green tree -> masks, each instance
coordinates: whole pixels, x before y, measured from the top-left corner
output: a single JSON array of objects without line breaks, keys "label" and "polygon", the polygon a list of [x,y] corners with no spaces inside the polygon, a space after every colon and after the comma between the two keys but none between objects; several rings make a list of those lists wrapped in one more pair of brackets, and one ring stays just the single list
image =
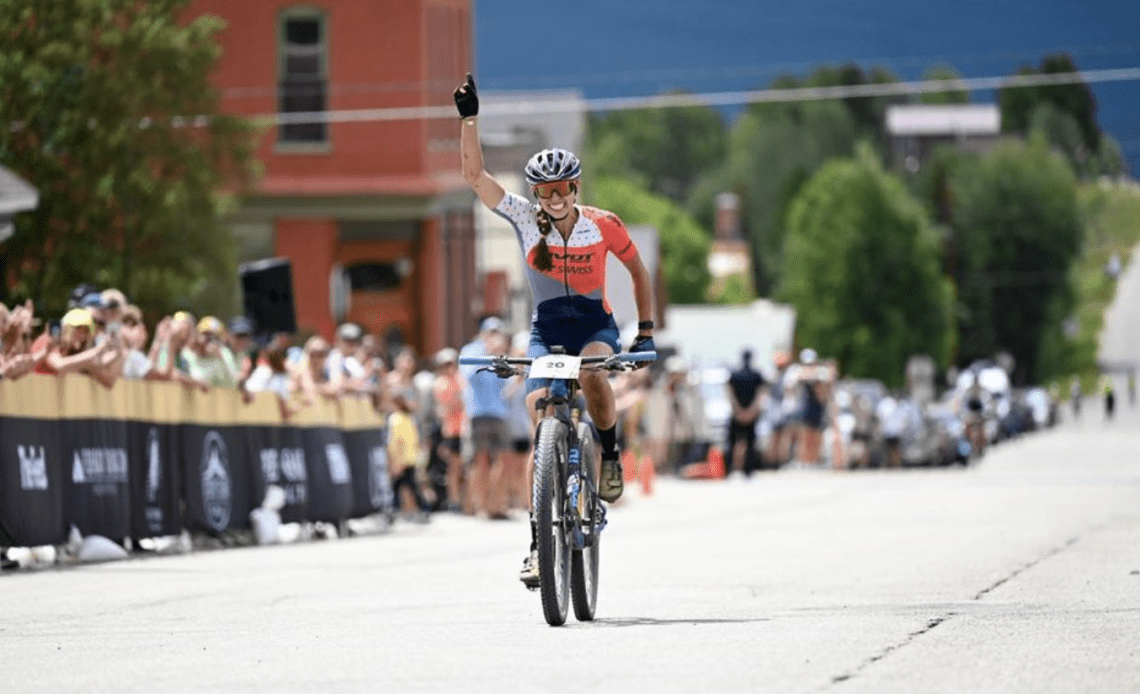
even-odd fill
[{"label": "green tree", "polygon": [[669,302],[681,304],[704,302],[711,278],[708,266],[710,238],[683,209],[669,199],[652,193],[625,179],[602,177],[591,187],[593,204],[617,214],[627,225],[646,224],[655,227],[659,234],[662,268]]},{"label": "green tree", "polygon": [[[1086,153],[1090,155],[1099,151],[1101,133],[1096,117],[1096,100],[1089,85],[1083,82],[1069,84],[1044,85],[1033,87],[1004,87],[998,92],[1003,132],[1029,134],[1035,114],[1041,104],[1050,104],[1062,113],[1067,114],[1076,121]],[[1066,54],[1058,54],[1045,57],[1038,68],[1023,66],[1018,71],[1018,75],[1050,75],[1079,72],[1071,57]]]},{"label": "green tree", "polygon": [[[971,101],[969,92],[963,87],[959,89],[934,92],[924,92],[919,97],[919,103],[936,105],[947,104],[967,104]],[[928,81],[961,82],[962,76],[952,67],[945,64],[938,64],[927,70],[923,75],[923,80]]]},{"label": "green tree", "polygon": [[1082,246],[1083,226],[1074,174],[1064,159],[1039,138],[1028,144],[1014,142],[1001,144],[982,157],[961,158],[950,175],[953,191],[955,244],[959,250],[956,278],[960,300],[960,365],[1005,349],[1016,359],[1015,380],[1024,383],[1041,377],[1038,364],[1043,339],[1058,332],[1056,324],[1068,311],[1070,269]]},{"label": "green tree", "polygon": [[789,211],[784,273],[778,297],[796,307],[798,340],[838,359],[842,369],[853,376],[877,378],[892,386],[902,385],[907,358],[918,353],[929,354],[942,366],[947,363],[954,336],[951,314],[952,296],[949,282],[940,274],[936,233],[922,206],[907,192],[902,181],[885,171],[870,148],[864,145],[855,159],[832,160],[815,173],[798,194]]},{"label": "green tree", "polygon": [[62,310],[72,287],[81,281],[117,286],[152,313],[182,305],[204,311],[229,309],[236,294],[233,242],[218,222],[230,199],[219,190],[238,191],[255,176],[253,128],[245,120],[218,114],[218,95],[207,79],[221,52],[214,40],[223,23],[211,15],[184,21],[190,0],[30,0],[0,4],[0,34],[6,38],[0,57],[0,80],[6,118],[0,133],[0,161],[32,182],[40,191],[40,208],[17,219],[17,233],[2,246],[4,268],[0,291],[32,297],[52,313]]},{"label": "green tree", "polygon": [[710,229],[713,225],[716,195],[723,192],[736,192],[741,198],[741,226],[752,252],[753,285],[760,296],[768,296],[778,284],[781,272],[785,217],[790,202],[819,166],[831,158],[851,155],[860,131],[850,111],[839,101],[814,101],[789,104],[766,104],[762,107],[749,109],[731,129],[728,159],[719,170],[703,178],[694,190],[688,206],[701,223]]},{"label": "green tree", "polygon": [[686,107],[626,111],[591,117],[589,130],[590,158],[598,175],[630,178],[653,192],[681,202],[687,199],[694,182],[701,174],[719,165],[725,155],[727,144],[727,128],[721,116],[713,109],[706,107]]}]

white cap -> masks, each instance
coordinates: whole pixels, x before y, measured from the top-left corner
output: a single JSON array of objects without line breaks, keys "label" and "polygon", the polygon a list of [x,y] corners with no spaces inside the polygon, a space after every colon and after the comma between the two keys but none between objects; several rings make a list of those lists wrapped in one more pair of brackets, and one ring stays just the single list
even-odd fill
[{"label": "white cap", "polygon": [[505,332],[505,327],[503,321],[499,318],[495,316],[491,316],[484,319],[480,325],[480,332],[486,332],[490,331]]},{"label": "white cap", "polygon": [[804,348],[800,354],[800,363],[807,365],[814,364],[817,358],[817,354],[815,350],[811,348]]}]

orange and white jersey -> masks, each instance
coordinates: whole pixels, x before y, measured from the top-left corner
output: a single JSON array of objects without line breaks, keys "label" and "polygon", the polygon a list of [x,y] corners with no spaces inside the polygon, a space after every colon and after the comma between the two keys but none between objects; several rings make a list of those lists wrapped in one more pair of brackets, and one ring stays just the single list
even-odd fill
[{"label": "orange and white jersey", "polygon": [[567,240],[554,228],[547,235],[546,241],[553,259],[551,271],[540,271],[534,267],[535,253],[542,235],[537,222],[539,206],[514,193],[507,193],[494,211],[509,221],[515,229],[526,263],[527,275],[535,303],[535,322],[544,323],[570,317],[577,318],[589,315],[607,315],[612,313],[605,294],[607,256],[611,252],[624,262],[631,260],[638,252],[622,222],[615,214],[593,207],[577,205],[579,217]]}]

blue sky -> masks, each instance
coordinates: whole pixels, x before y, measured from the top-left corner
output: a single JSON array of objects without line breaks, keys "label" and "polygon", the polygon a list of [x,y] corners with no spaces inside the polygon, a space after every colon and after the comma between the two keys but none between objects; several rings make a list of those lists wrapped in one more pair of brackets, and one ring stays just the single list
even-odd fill
[{"label": "blue sky", "polygon": [[[1045,54],[1062,51],[1072,54],[1081,70],[1140,67],[1140,11],[1134,3],[1104,0],[1050,2],[893,0],[858,3],[836,0],[790,3],[750,2],[746,0],[586,0],[538,3],[515,0],[475,0],[476,68],[482,87],[495,90],[578,87],[589,97],[628,96],[681,88],[697,91],[724,91],[765,87],[780,73],[806,74],[819,65],[855,62],[865,67],[884,66],[906,79],[915,79],[936,62],[949,63],[965,77],[1006,76],[1022,65],[1036,65]],[[1101,126],[1121,143],[1136,173],[1140,168],[1140,82],[1094,84]],[[975,101],[992,101],[993,93],[976,93]]]}]

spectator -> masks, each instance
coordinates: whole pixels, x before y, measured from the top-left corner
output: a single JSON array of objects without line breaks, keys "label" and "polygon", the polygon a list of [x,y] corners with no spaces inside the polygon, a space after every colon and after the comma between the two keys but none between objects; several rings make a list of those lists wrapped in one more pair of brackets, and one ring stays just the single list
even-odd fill
[{"label": "spectator", "polygon": [[93,344],[94,322],[90,313],[85,309],[71,309],[61,321],[61,331],[59,344],[50,349],[45,358],[36,368],[37,373],[53,375],[61,375],[71,373],[85,373],[109,388],[114,384],[115,378],[106,374],[100,364],[102,357],[114,348],[109,341],[97,346]]},{"label": "spectator", "polygon": [[762,392],[765,382],[761,374],[751,367],[752,351],[746,348],[741,354],[741,368],[731,373],[727,384],[727,388],[731,407],[731,421],[729,421],[725,471],[726,476],[734,470],[740,470],[746,477],[757,467],[754,463],[756,436],[756,424],[760,417],[760,405]]},{"label": "spectator", "polygon": [[287,355],[288,343],[286,339],[275,338],[263,351],[258,364],[244,384],[244,388],[247,392],[252,393],[268,391],[277,394],[282,417],[287,420],[294,415],[297,409],[291,405],[292,394],[297,383],[287,367]]},{"label": "spectator", "polygon": [[133,305],[125,305],[121,312],[121,323],[120,334],[125,353],[123,364],[123,378],[130,380],[156,380],[162,378],[153,367],[153,362],[143,351],[148,338],[147,329],[143,322],[140,309]]},{"label": "spectator", "polygon": [[462,381],[458,369],[458,353],[453,348],[444,348],[435,355],[436,374],[432,387],[432,398],[435,408],[435,416],[439,423],[439,439],[435,446],[435,453],[445,465],[444,490],[449,510],[459,510],[461,506],[460,490],[463,476],[463,465],[461,440],[466,416]]},{"label": "spectator", "polygon": [[5,305],[0,304],[0,377],[14,380],[30,373],[41,363],[54,345],[54,341],[46,331],[36,343],[29,347],[29,338],[34,318],[32,305],[30,301],[23,305],[15,307],[10,313]]},{"label": "spectator", "polygon": [[331,350],[326,340],[318,336],[312,336],[306,341],[303,351],[301,360],[297,367],[296,376],[296,389],[301,392],[306,403],[311,404],[318,402],[322,398],[333,398],[337,396],[337,391],[329,379],[326,367],[326,362]]},{"label": "spectator", "polygon": [[417,361],[414,349],[409,346],[404,346],[398,351],[393,363],[393,368],[388,372],[386,387],[387,391],[393,396],[397,393],[402,393],[414,417],[419,414],[418,409],[419,397],[414,382]]},{"label": "spectator", "polygon": [[125,309],[128,304],[126,297],[119,289],[109,288],[102,291],[100,295],[102,306],[102,317],[104,324],[104,329],[111,335],[117,335],[121,328]]},{"label": "spectator", "polygon": [[196,335],[182,351],[181,355],[187,366],[187,371],[191,377],[212,387],[229,388],[237,389],[239,368],[233,355],[224,343],[224,327],[220,320],[213,316],[205,316],[198,322]]},{"label": "spectator", "polygon": [[1114,380],[1112,376],[1106,373],[1101,376],[1099,385],[1104,397],[1105,415],[1106,419],[1111,420],[1114,414],[1115,406]]},{"label": "spectator", "polygon": [[189,365],[184,356],[185,349],[195,338],[195,320],[193,315],[180,310],[172,316],[165,318],[156,326],[155,337],[150,356],[155,366],[155,371],[162,379],[178,382],[184,385],[197,387],[205,391],[209,389],[209,384],[195,378],[190,374]]},{"label": "spectator", "polygon": [[401,490],[406,488],[414,498],[416,513],[413,517],[419,520],[427,520],[428,505],[421,492],[416,476],[419,463],[422,457],[418,431],[408,402],[403,392],[395,392],[392,398],[394,409],[388,420],[388,447],[390,472],[393,484],[393,501],[395,510],[402,508]]},{"label": "spectator", "polygon": [[[529,411],[526,404],[525,375],[520,374],[512,377],[507,382],[503,393],[510,410],[509,426],[510,442],[504,458],[506,486],[508,490],[508,507],[529,512],[531,499],[530,486],[527,474],[527,462],[532,446],[533,430]],[[511,344],[511,356],[519,358],[526,357],[530,336],[530,331],[520,331],[514,335]]]},{"label": "spectator", "polygon": [[387,368],[382,355],[382,346],[378,338],[371,334],[365,334],[356,355],[356,359],[364,367],[364,376],[363,380],[367,391],[372,397],[374,406],[379,412],[385,408],[383,388],[387,377]]},{"label": "spectator", "polygon": [[775,372],[767,392],[767,402],[764,415],[770,429],[765,456],[772,467],[778,468],[789,461],[794,427],[789,426],[790,420],[789,412],[794,399],[791,392],[791,378],[789,374],[790,356],[786,351],[776,351],[773,360]]},{"label": "spectator", "polygon": [[[468,367],[464,371],[466,382],[464,393],[464,404],[470,424],[470,433],[473,452],[470,467],[470,483],[464,497],[465,509],[470,515],[485,511],[491,519],[507,519],[506,497],[503,473],[503,454],[508,442],[508,420],[510,412],[503,395],[506,382],[491,372]],[[509,351],[502,321],[496,317],[489,317],[481,323],[479,335],[461,349],[460,356],[504,355]]]},{"label": "spectator", "polygon": [[365,393],[371,391],[367,379],[367,370],[358,358],[364,335],[362,328],[357,324],[349,322],[339,326],[336,332],[335,345],[327,357],[326,366],[329,380],[338,393]]},{"label": "spectator", "polygon": [[242,314],[231,319],[226,338],[226,345],[234,356],[238,367],[238,378],[239,384],[244,383],[250,376],[254,369],[258,355],[253,339],[253,322],[247,317]]},{"label": "spectator", "polygon": [[799,439],[797,445],[797,457],[801,462],[812,465],[819,463],[822,445],[822,434],[825,423],[825,415],[830,396],[831,368],[817,363],[817,355],[814,349],[806,348],[801,350],[799,367],[795,381],[800,389],[800,412]]}]

